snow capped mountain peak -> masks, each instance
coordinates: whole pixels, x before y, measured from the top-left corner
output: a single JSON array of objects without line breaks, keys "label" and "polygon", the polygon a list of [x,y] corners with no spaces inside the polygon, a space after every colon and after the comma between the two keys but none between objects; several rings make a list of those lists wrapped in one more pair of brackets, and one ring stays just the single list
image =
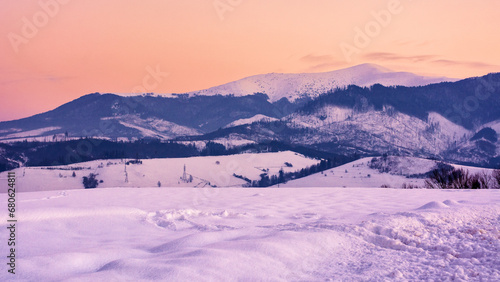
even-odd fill
[{"label": "snow capped mountain peak", "polygon": [[300,73],[296,74],[286,73],[273,73],[250,76],[236,81],[202,90],[186,93],[192,95],[229,95],[242,96],[257,93],[267,93],[272,103],[286,97],[289,101],[294,101],[303,97],[314,97],[333,89],[353,84],[364,87],[379,83],[386,86],[400,85],[405,86],[417,86],[424,85],[446,81],[454,81],[456,80],[444,77],[431,77],[421,76],[406,72],[396,72],[381,66],[374,64],[362,64],[348,68],[329,72],[317,73]]}]

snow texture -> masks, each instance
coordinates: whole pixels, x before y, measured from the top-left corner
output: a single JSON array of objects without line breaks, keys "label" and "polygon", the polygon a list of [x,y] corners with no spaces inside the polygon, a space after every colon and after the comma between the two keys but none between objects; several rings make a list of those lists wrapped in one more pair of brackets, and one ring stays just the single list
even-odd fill
[{"label": "snow texture", "polygon": [[[280,189],[147,188],[141,189],[119,188],[107,189],[30,192],[17,194],[19,231],[17,235],[17,280],[58,281],[142,281],[151,280],[174,281],[442,281],[500,281],[500,190],[463,191],[376,189],[359,188],[355,189],[296,188]],[[0,281],[9,281],[14,277],[3,270],[0,274]],[[6,229],[6,212],[0,215],[0,228]],[[7,254],[7,244],[1,244],[0,253]],[[0,202],[7,202],[7,194],[0,194]],[[6,241],[6,232],[2,232],[2,241]]]},{"label": "snow texture", "polygon": [[324,106],[312,114],[294,113],[284,118],[292,128],[313,128],[320,132],[312,136],[299,137],[295,142],[310,144],[335,141],[339,143],[344,143],[374,151],[384,151],[380,148],[396,148],[413,151],[423,151],[437,155],[449,149],[451,145],[464,140],[472,133],[464,128],[451,122],[437,113],[430,113],[427,121],[398,112],[392,113],[388,110],[381,111],[369,110],[365,112],[355,112],[351,109],[329,106]]},{"label": "snow texture", "polygon": [[13,131],[17,133],[13,133],[0,137],[0,140],[7,139],[20,138],[20,139],[39,136],[45,133],[56,130],[61,129],[61,127],[45,127],[40,129],[25,131],[20,131],[19,129],[15,129],[13,128],[5,131]]},{"label": "snow texture", "polygon": [[116,116],[104,118],[104,120],[116,119],[121,125],[138,130],[143,137],[150,137],[155,138],[166,139],[173,138],[179,136],[194,135],[198,135],[201,133],[196,130],[189,127],[182,126],[165,120],[155,118],[151,118],[143,119],[136,115],[123,115],[119,116]]},{"label": "snow texture", "polygon": [[[406,183],[406,187],[411,186],[414,188],[425,188],[425,174],[437,168],[437,161],[412,157],[405,157],[389,156],[388,158],[390,165],[384,169],[387,171],[382,173],[379,169],[370,168],[371,157],[359,159],[350,163],[302,178],[289,181],[278,186],[283,187],[342,187],[346,188],[359,187],[375,187],[402,188]],[[473,174],[484,173],[491,175],[493,173],[493,169],[451,164],[450,165],[458,169],[463,169]]]},{"label": "snow texture", "polygon": [[225,128],[233,127],[241,125],[250,124],[254,123],[255,122],[266,122],[279,121],[279,119],[274,118],[270,117],[260,114],[259,114],[250,118],[244,119],[240,119],[232,122],[224,127]]},{"label": "snow texture", "polygon": [[401,188],[404,183],[423,188],[424,184],[424,179],[412,178],[408,178],[405,176],[429,172],[435,165],[435,161],[415,158],[396,158],[400,160],[399,167],[395,167],[395,173],[381,173],[376,169],[369,168],[369,164],[372,159],[370,156],[353,162],[302,178],[290,181],[285,184],[280,184],[280,187],[307,187],[309,186],[320,187],[380,187],[383,185],[394,188]]},{"label": "snow texture", "polygon": [[[143,159],[141,164],[125,164],[131,160],[99,160],[74,164],[66,166],[38,167],[24,167],[15,169],[19,185],[18,190],[24,192],[32,191],[55,190],[83,189],[82,177],[87,176],[91,173],[97,174],[97,179],[104,181],[98,185],[99,188],[120,187],[153,187],[158,186],[158,180],[163,187],[207,187],[211,186],[224,187],[229,187],[233,186],[240,187],[248,183],[244,179],[235,177],[234,174],[242,176],[252,180],[261,180],[260,175],[266,172],[270,175],[278,175],[281,168],[285,172],[292,172],[319,163],[319,160],[309,158],[294,152],[287,151],[274,153],[252,153],[223,156],[159,159]],[[185,165],[187,177],[193,176],[191,182],[182,181]],[[1,172],[0,180],[7,178],[7,172]],[[284,162],[289,162],[293,167],[286,166]],[[76,177],[72,176],[74,171]]]}]

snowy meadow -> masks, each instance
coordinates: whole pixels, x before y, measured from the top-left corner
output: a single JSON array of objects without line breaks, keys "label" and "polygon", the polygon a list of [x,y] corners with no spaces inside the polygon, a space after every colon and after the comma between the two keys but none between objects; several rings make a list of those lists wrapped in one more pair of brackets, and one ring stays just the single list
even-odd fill
[{"label": "snowy meadow", "polygon": [[[263,281],[418,280],[473,280],[494,281],[500,279],[500,190],[459,191],[455,190],[352,188],[110,188],[104,189],[25,192],[18,193],[17,268],[16,280],[112,281],[136,281],[155,280],[178,281]],[[11,275],[4,270],[0,275],[2,282],[11,279]],[[7,202],[7,194],[0,194],[0,201]],[[6,215],[2,214],[1,221],[5,230]],[[2,254],[7,252],[7,244],[2,244]],[[2,241],[7,240],[5,232],[1,232]]]}]

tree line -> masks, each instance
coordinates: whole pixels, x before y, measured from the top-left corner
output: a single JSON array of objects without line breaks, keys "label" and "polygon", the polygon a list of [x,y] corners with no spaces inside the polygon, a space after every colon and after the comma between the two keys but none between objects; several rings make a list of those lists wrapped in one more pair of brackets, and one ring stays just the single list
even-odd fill
[{"label": "tree line", "polygon": [[269,176],[267,172],[260,174],[261,179],[252,181],[250,187],[267,187],[279,184],[288,182],[288,181],[309,176],[309,175],[324,171],[339,165],[339,160],[334,158],[327,159],[323,159],[317,164],[292,172],[284,172],[282,168],[277,175],[273,175]]}]

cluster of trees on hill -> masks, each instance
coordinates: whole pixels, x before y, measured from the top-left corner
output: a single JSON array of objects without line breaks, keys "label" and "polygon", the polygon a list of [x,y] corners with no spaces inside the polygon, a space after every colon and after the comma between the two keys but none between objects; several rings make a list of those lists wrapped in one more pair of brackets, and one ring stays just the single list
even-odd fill
[{"label": "cluster of trees on hill", "polygon": [[322,160],[318,164],[303,168],[294,172],[285,172],[281,169],[278,175],[273,175],[269,176],[267,172],[260,175],[262,179],[256,180],[251,182],[251,187],[267,187],[275,185],[281,183],[286,183],[287,181],[300,178],[332,168],[338,165],[337,160],[333,159],[328,159]]},{"label": "cluster of trees on hill", "polygon": [[192,145],[187,145],[170,142],[165,143],[154,140],[141,140],[134,142],[115,142],[104,140],[86,138],[78,140],[73,140],[64,142],[46,143],[32,143],[35,150],[25,150],[23,154],[26,154],[28,160],[25,165],[32,166],[66,165],[68,164],[89,161],[99,159],[109,159],[132,158],[138,159],[155,158],[171,158],[186,157],[198,155],[198,150]]},{"label": "cluster of trees on hill", "polygon": [[[20,162],[25,166],[43,166],[64,165],[101,159],[110,159],[133,158],[137,159],[158,158],[175,158],[195,156],[199,155],[199,152],[194,145],[186,145],[173,142],[160,142],[156,140],[141,140],[133,142],[115,142],[106,140],[89,138],[83,138],[78,140],[74,140],[53,142],[18,142],[7,144],[0,144],[0,152],[3,148],[5,158],[0,157],[0,172],[18,167]],[[9,159],[18,161],[16,162],[9,161]]]},{"label": "cluster of trees on hill", "polygon": [[429,178],[425,182],[425,187],[433,189],[500,189],[500,170],[496,170],[491,174],[485,172],[471,173],[467,170],[454,168],[442,167],[432,171]]}]

